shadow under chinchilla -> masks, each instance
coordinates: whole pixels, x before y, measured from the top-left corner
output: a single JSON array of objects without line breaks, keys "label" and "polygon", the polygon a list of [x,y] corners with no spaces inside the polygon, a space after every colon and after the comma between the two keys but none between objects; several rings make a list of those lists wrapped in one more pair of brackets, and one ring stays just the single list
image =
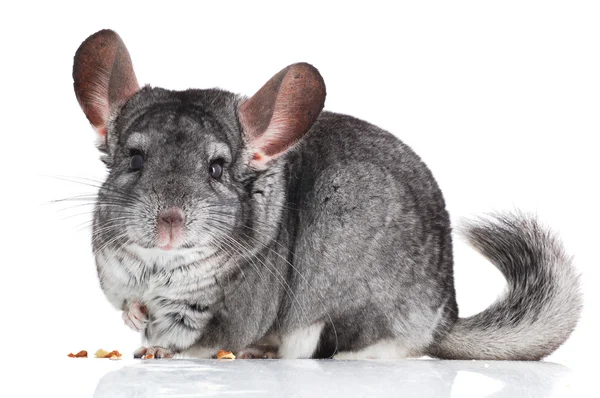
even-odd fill
[{"label": "shadow under chinchilla", "polygon": [[299,397],[330,396],[358,397],[369,396],[440,397],[463,396],[484,397],[549,396],[560,381],[570,373],[569,369],[561,365],[541,362],[409,360],[391,361],[277,360],[243,360],[227,361],[205,360],[153,360],[136,363],[106,374],[99,382],[94,397],[193,397],[230,395],[270,397],[290,396]]}]

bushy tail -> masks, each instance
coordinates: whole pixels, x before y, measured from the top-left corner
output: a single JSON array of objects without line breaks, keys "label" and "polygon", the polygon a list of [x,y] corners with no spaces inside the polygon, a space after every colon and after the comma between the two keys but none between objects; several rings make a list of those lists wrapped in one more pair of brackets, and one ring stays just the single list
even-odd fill
[{"label": "bushy tail", "polygon": [[432,346],[429,355],[447,359],[527,360],[539,360],[556,350],[569,336],[577,324],[582,308],[582,299],[579,287],[579,278],[576,272],[557,237],[540,225],[534,217],[518,213],[494,215],[470,223],[459,230],[471,245],[497,266],[507,280],[508,285],[507,292],[488,309],[472,317],[459,319],[445,338]]}]

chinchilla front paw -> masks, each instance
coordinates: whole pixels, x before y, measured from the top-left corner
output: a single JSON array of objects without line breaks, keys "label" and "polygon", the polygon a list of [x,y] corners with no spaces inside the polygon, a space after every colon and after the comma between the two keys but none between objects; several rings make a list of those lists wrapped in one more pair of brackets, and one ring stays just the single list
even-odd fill
[{"label": "chinchilla front paw", "polygon": [[139,332],[143,330],[147,322],[147,311],[145,306],[136,301],[133,301],[127,310],[123,311],[122,316],[123,321],[124,320],[125,324],[135,331]]}]

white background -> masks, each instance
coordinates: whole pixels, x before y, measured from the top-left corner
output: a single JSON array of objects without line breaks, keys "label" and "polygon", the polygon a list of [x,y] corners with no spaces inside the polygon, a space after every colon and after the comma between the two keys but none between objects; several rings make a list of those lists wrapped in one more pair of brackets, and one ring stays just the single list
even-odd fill
[{"label": "white background", "polygon": [[[597,139],[600,125],[600,15],[594,2],[515,1],[489,2],[412,2],[395,6],[373,2],[330,5],[303,1],[290,5],[249,2],[190,3],[164,2],[160,4],[101,1],[79,6],[46,2],[4,6],[0,11],[1,64],[1,178],[1,340],[12,350],[36,351],[43,347],[50,356],[63,357],[67,352],[101,347],[129,352],[138,345],[138,336],[123,325],[119,313],[109,305],[98,285],[90,244],[90,229],[80,229],[90,218],[91,205],[65,209],[69,205],[47,203],[76,194],[94,192],[93,188],[52,178],[62,176],[102,179],[105,172],[95,147],[95,135],[76,102],[72,87],[72,58],[81,41],[101,28],[112,28],[120,34],[129,49],[139,82],[174,89],[219,87],[251,95],[270,77],[291,62],[306,61],[318,67],[327,85],[326,109],[359,117],[387,129],[411,146],[431,168],[443,191],[453,220],[492,210],[522,209],[535,212],[561,236],[582,275],[585,298],[585,312],[572,338],[547,360],[576,367],[597,352],[599,297],[599,215]],[[503,280],[493,266],[456,241],[456,285],[461,316],[471,315],[487,307],[503,289]]]}]

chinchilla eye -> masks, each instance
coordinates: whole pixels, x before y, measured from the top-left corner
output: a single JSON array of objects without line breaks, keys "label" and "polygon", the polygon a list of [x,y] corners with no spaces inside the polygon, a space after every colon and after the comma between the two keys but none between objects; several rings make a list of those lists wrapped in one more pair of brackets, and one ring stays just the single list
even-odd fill
[{"label": "chinchilla eye", "polygon": [[217,159],[210,164],[209,169],[209,173],[212,178],[217,179],[217,180],[221,178],[223,171],[223,166],[224,162],[223,159]]},{"label": "chinchilla eye", "polygon": [[144,158],[142,154],[138,152],[136,152],[131,154],[130,163],[130,169],[133,171],[137,171],[142,169],[144,162]]}]

